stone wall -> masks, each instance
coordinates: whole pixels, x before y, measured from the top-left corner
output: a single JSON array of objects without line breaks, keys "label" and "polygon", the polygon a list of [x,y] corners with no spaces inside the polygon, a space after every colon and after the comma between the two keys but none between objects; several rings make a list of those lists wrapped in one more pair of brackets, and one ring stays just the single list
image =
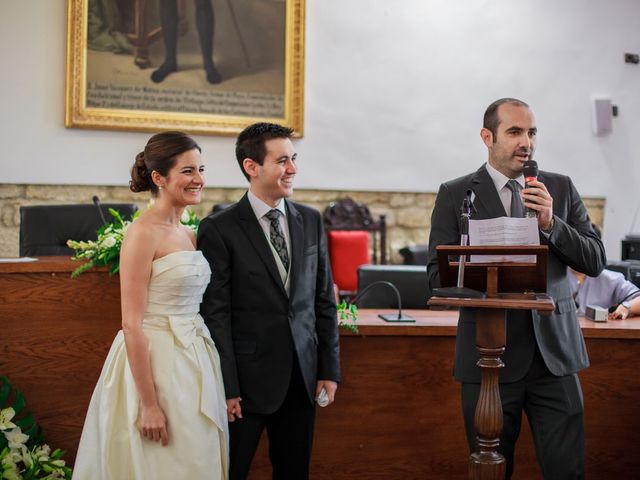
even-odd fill
[{"label": "stone wall", "polygon": [[[427,244],[430,226],[430,217],[436,194],[419,192],[382,192],[314,190],[296,189],[293,197],[296,201],[310,205],[321,211],[332,201],[340,198],[349,197],[367,205],[374,216],[385,214],[387,222],[387,252],[391,263],[402,263],[398,250],[406,245]],[[125,186],[81,186],[0,184],[0,257],[18,257],[19,243],[19,228],[20,220],[19,207],[23,205],[73,203],[91,203],[93,195],[97,195],[103,203],[116,202],[134,202],[141,208],[145,208],[150,196],[143,194],[134,194]],[[218,188],[209,187],[204,190],[201,204],[194,207],[199,216],[206,216],[214,204],[236,202],[244,193],[246,189]],[[604,198],[585,198],[584,200],[592,220],[602,228],[605,202]]]}]

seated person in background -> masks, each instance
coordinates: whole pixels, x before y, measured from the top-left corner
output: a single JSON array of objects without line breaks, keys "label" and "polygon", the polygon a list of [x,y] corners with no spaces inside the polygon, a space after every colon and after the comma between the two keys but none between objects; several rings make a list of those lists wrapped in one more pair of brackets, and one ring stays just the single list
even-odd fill
[{"label": "seated person in background", "polygon": [[623,274],[606,269],[595,278],[568,268],[572,275],[568,276],[572,293],[578,308],[578,315],[585,315],[585,310],[588,305],[610,308],[609,319],[625,319],[629,316],[640,315],[640,289],[631,282],[626,280]]}]

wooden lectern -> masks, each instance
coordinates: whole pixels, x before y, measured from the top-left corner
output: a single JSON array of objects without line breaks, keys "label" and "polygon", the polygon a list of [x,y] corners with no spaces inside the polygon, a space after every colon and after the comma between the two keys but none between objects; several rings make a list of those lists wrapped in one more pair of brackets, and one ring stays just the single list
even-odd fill
[{"label": "wooden lectern", "polygon": [[500,357],[504,352],[506,344],[506,310],[514,309],[537,310],[541,312],[551,312],[554,308],[554,302],[546,293],[548,246],[437,246],[439,273],[442,287],[455,287],[459,262],[450,260],[450,256],[484,255],[536,255],[535,263],[502,262],[498,263],[465,263],[464,287],[486,293],[486,298],[432,297],[427,304],[431,306],[465,307],[476,308],[476,343],[480,356],[477,366],[481,369],[481,387],[474,419],[477,441],[476,451],[469,456],[469,478],[476,480],[502,480],[505,474],[506,460],[497,450],[503,425],[503,418],[500,395],[498,386],[499,370],[504,365]]}]

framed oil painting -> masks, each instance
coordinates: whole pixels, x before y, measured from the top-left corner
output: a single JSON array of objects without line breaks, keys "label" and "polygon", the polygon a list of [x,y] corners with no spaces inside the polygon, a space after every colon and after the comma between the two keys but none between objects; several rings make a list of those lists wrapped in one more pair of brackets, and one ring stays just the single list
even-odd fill
[{"label": "framed oil painting", "polygon": [[293,128],[297,136],[303,135],[304,41],[304,20],[305,0],[68,0],[68,20],[66,66],[65,126],[70,127],[138,131],[180,130],[200,134],[235,135],[249,124],[260,121],[274,122]]}]

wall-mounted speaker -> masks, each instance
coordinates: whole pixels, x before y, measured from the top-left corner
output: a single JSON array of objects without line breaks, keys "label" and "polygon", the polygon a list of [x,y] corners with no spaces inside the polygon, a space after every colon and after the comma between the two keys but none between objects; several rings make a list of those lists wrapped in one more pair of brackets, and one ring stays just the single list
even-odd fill
[{"label": "wall-mounted speaker", "polygon": [[612,124],[613,112],[611,99],[607,98],[593,98],[593,104],[592,108],[593,112],[593,127],[595,135],[606,135],[612,132]]}]

